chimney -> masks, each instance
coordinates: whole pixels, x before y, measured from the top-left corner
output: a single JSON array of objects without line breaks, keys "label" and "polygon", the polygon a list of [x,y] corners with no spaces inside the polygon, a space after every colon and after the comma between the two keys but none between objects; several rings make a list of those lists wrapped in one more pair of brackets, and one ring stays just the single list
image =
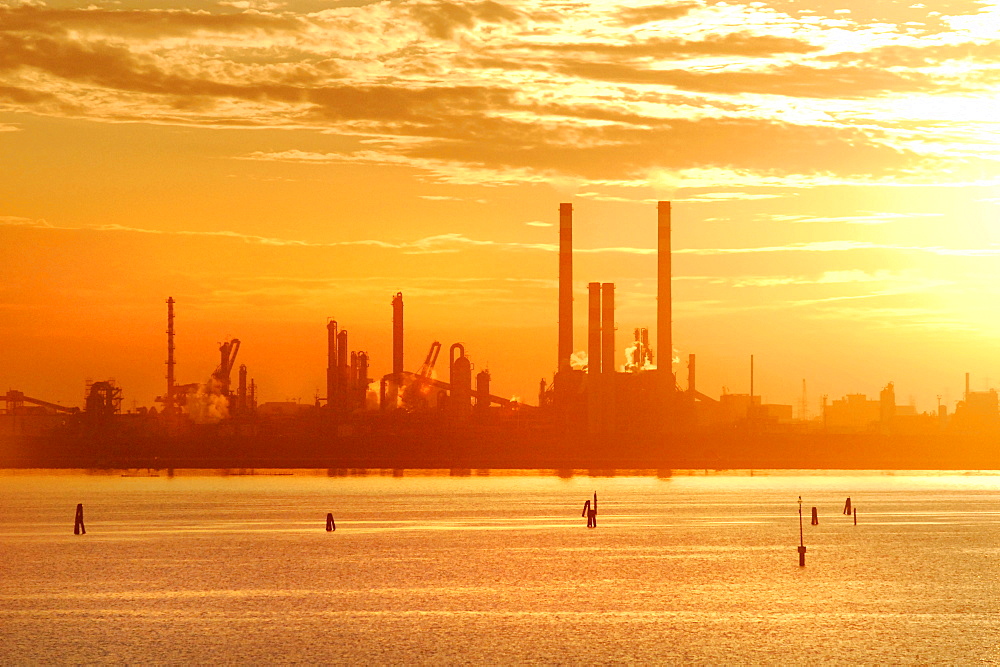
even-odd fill
[{"label": "chimney", "polygon": [[666,381],[664,385],[668,393],[672,391],[675,384],[673,379],[672,364],[673,349],[672,340],[671,246],[671,202],[661,200],[658,204],[658,265],[657,274],[658,278],[657,325],[657,352],[659,356],[658,368],[662,370]]},{"label": "chimney", "polygon": [[601,288],[601,305],[602,321],[601,325],[602,359],[601,373],[615,373],[615,327],[614,316],[615,312],[614,295],[615,284],[611,283],[602,283]]},{"label": "chimney", "polygon": [[588,286],[589,303],[588,308],[588,373],[594,375],[601,372],[602,367],[601,326],[601,283],[591,282]]},{"label": "chimney", "polygon": [[168,307],[167,312],[167,340],[168,354],[166,363],[167,369],[166,382],[167,380],[167,390],[164,399],[164,410],[168,415],[172,415],[174,411],[174,400],[175,386],[174,368],[175,364],[174,355],[174,312],[173,307],[175,302],[172,297],[168,297],[167,303]]},{"label": "chimney", "polygon": [[392,300],[393,316],[393,358],[392,373],[396,378],[398,382],[404,370],[403,365],[403,300],[401,292],[397,292]]},{"label": "chimney", "polygon": [[337,344],[338,328],[337,321],[330,319],[327,324],[328,334],[328,357],[327,380],[327,407],[332,408],[336,404],[338,381]]},{"label": "chimney", "polygon": [[244,363],[239,368],[238,383],[238,389],[237,412],[244,415],[247,411],[247,367]]},{"label": "chimney", "polygon": [[695,379],[696,381],[696,365],[695,354],[689,354],[688,373],[688,391],[693,394],[696,390]]},{"label": "chimney", "polygon": [[573,352],[573,287],[572,264],[572,203],[561,203],[559,209],[559,281],[558,332],[558,371],[569,371],[571,356]]}]

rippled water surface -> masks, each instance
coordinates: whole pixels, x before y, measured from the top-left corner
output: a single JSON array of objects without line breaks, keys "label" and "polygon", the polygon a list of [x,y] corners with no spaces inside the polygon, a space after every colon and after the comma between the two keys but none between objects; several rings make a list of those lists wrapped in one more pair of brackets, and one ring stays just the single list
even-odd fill
[{"label": "rippled water surface", "polygon": [[[492,473],[466,476],[409,471],[402,475],[328,476],[325,470],[276,475],[214,475],[184,471],[158,476],[0,471],[0,663],[93,662],[607,663],[612,662],[679,663],[966,663],[1000,661],[1000,476],[993,474],[751,473],[602,476]],[[579,513],[595,489],[599,497],[598,529],[588,530]],[[798,503],[803,496],[807,566],[798,568]],[[73,536],[75,504],[84,503],[87,535]],[[858,526],[841,512],[848,495],[858,509]],[[324,531],[327,511],[335,515],[337,531]],[[819,510],[819,526],[808,524],[812,506]]]}]

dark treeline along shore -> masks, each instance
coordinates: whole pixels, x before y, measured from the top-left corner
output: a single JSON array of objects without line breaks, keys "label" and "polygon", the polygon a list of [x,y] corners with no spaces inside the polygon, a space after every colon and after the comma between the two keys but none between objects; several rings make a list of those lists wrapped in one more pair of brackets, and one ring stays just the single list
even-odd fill
[{"label": "dark treeline along shore", "polygon": [[685,386],[679,383],[672,358],[671,203],[658,202],[658,254],[655,346],[647,328],[635,328],[633,342],[620,356],[615,349],[615,284],[588,282],[587,350],[574,352],[573,319],[572,205],[559,205],[558,353],[553,378],[540,380],[536,405],[491,394],[491,371],[483,369],[473,377],[471,359],[462,343],[453,343],[447,350],[447,380],[439,379],[436,368],[443,344],[434,340],[417,370],[406,370],[403,352],[403,293],[392,295],[392,371],[380,378],[369,378],[369,353],[350,349],[347,331],[336,320],[327,321],[326,395],[309,404],[258,401],[258,387],[241,363],[235,388],[230,385],[242,341],[231,338],[220,345],[220,363],[205,382],[180,383],[175,380],[174,298],[167,298],[166,385],[155,406],[122,412],[123,389],[111,380],[88,383],[84,409],[64,406],[11,389],[2,397],[7,408],[0,412],[0,467],[155,468],[305,467],[312,468],[653,468],[1000,469],[1000,405],[996,391],[971,392],[966,373],[966,392],[951,415],[943,404],[935,413],[917,414],[912,406],[896,404],[893,383],[888,383],[875,401],[857,393],[822,405],[820,414],[808,418],[804,385],[798,419],[791,405],[763,404],[753,388],[753,360],[750,356],[750,393],[711,397],[697,389],[695,354],[688,355]]}]

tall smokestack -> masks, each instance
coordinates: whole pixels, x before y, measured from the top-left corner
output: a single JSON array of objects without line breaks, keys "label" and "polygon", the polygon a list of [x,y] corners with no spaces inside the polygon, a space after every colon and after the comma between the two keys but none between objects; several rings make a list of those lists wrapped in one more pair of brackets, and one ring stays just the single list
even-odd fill
[{"label": "tall smokestack", "polygon": [[337,336],[338,384],[337,405],[343,409],[348,408],[348,402],[345,398],[349,395],[350,387],[350,370],[349,361],[350,357],[348,349],[348,335],[347,330],[341,329]]},{"label": "tall smokestack", "polygon": [[247,367],[244,363],[240,365],[238,378],[239,378],[238,390],[237,411],[240,414],[245,414],[247,411]]},{"label": "tall smokestack", "polygon": [[588,374],[593,375],[600,373],[602,369],[601,324],[601,283],[591,282],[588,286]]},{"label": "tall smokestack", "polygon": [[393,357],[392,374],[398,379],[402,376],[403,370],[403,300],[401,292],[397,292],[392,300],[393,316]]},{"label": "tall smokestack", "polygon": [[327,406],[332,409],[335,405],[337,400],[338,386],[337,340],[338,330],[337,321],[330,319],[327,324],[328,334],[328,357],[327,380]]},{"label": "tall smokestack", "polygon": [[688,391],[692,393],[696,392],[696,361],[695,354],[689,354],[688,373]]},{"label": "tall smokestack", "polygon": [[559,210],[560,215],[559,232],[559,276],[558,339],[558,371],[570,371],[570,362],[573,351],[573,313],[572,240],[572,203],[561,203]]},{"label": "tall smokestack", "polygon": [[168,354],[166,363],[167,369],[166,382],[167,380],[167,389],[164,402],[164,409],[168,415],[172,415],[174,411],[174,387],[175,383],[174,370],[175,361],[174,358],[174,314],[173,307],[175,302],[172,297],[168,297],[167,303],[168,307],[167,312],[167,332]]},{"label": "tall smokestack", "polygon": [[657,353],[659,357],[658,367],[664,373],[666,391],[671,394],[675,385],[672,368],[673,345],[672,341],[671,244],[671,202],[661,200],[658,204],[658,267],[657,338]]},{"label": "tall smokestack", "polygon": [[615,325],[614,318],[615,310],[614,295],[615,285],[611,283],[602,283],[601,288],[601,305],[602,319],[601,330],[602,352],[602,361],[601,372],[607,374],[614,373],[616,369],[615,356]]}]

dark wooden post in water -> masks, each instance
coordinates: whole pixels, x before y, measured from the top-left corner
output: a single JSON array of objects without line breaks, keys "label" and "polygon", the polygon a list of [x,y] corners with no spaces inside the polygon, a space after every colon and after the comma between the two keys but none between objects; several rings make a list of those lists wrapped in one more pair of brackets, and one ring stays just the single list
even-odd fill
[{"label": "dark wooden post in water", "polygon": [[799,514],[800,536],[800,544],[798,548],[799,560],[799,566],[804,568],[805,564],[806,547],[804,545],[803,531],[802,514],[802,499],[800,495],[798,500],[799,506]]},{"label": "dark wooden post in water", "polygon": [[326,531],[331,532],[336,530],[335,522],[332,513],[328,513],[326,520]]},{"label": "dark wooden post in water", "polygon": [[597,495],[595,490],[592,506],[590,500],[585,501],[585,503],[581,517],[582,516],[587,518],[587,528],[596,528],[597,524],[596,515],[597,517]]},{"label": "dark wooden post in water", "polygon": [[843,514],[847,515],[851,515],[852,514],[852,510],[851,499],[849,496],[846,500],[845,507],[843,513]]},{"label": "dark wooden post in water", "polygon": [[853,515],[854,525],[857,525],[857,511],[856,506],[853,510]]},{"label": "dark wooden post in water", "polygon": [[84,523],[83,514],[83,505],[78,503],[76,510],[74,529],[74,534],[77,535],[86,534]]},{"label": "dark wooden post in water", "polygon": [[812,507],[812,512],[811,525],[817,525],[819,524],[818,520],[818,516],[817,507],[813,506],[815,507]]}]

